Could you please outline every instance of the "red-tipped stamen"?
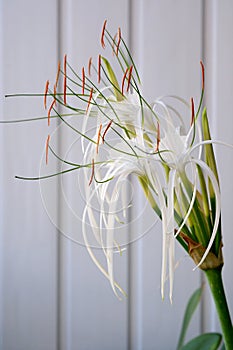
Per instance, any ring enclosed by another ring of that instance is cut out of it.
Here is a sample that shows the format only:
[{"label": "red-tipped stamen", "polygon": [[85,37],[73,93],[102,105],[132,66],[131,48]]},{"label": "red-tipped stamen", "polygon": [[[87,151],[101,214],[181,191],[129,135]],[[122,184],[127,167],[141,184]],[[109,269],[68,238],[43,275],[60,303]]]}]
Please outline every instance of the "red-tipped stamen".
[{"label": "red-tipped stamen", "polygon": [[89,187],[90,186],[93,180],[94,176],[94,159],[92,159],[92,171],[89,183]]},{"label": "red-tipped stamen", "polygon": [[66,94],[67,86],[67,74],[66,70],[67,66],[67,55],[65,55],[64,58],[64,87],[63,85],[64,89],[64,102],[65,106],[67,102]]},{"label": "red-tipped stamen", "polygon": [[111,120],[106,127],[106,128],[102,136],[102,141],[104,144],[106,134],[109,129],[110,128],[113,121],[114,120]]},{"label": "red-tipped stamen", "polygon": [[86,115],[88,112],[91,101],[93,93],[93,88],[91,88],[88,102],[86,110]]},{"label": "red-tipped stamen", "polygon": [[155,152],[158,152],[160,143],[161,138],[160,140],[160,125],[158,121],[157,123],[157,142]]},{"label": "red-tipped stamen", "polygon": [[118,53],[121,40],[121,30],[122,29],[118,28],[118,40],[116,48],[116,54],[118,57]]},{"label": "red-tipped stamen", "polygon": [[60,71],[60,62],[59,60],[58,65],[56,77],[56,80],[55,85],[57,88],[59,79]]},{"label": "red-tipped stamen", "polygon": [[201,68],[202,72],[202,90],[204,90],[205,84],[205,70],[204,65],[202,61],[200,61]]},{"label": "red-tipped stamen", "polygon": [[46,81],[46,82],[44,94],[44,108],[47,109],[47,97],[49,85],[49,80]]},{"label": "red-tipped stamen", "polygon": [[48,126],[50,126],[50,115],[53,108],[56,102],[56,100],[54,99],[50,106],[50,109],[49,107],[47,118],[48,116]]},{"label": "red-tipped stamen", "polygon": [[128,83],[126,91],[128,92],[130,87],[131,80],[132,74],[133,66],[130,66],[129,70],[128,79]]},{"label": "red-tipped stamen", "polygon": [[98,83],[100,83],[101,79],[101,55],[99,55],[98,58]]},{"label": "red-tipped stamen", "polygon": [[99,129],[97,139],[96,153],[98,154],[100,140],[102,127],[102,125],[101,123]]},{"label": "red-tipped stamen", "polygon": [[107,20],[105,20],[103,25],[101,37],[101,44],[104,49],[106,46],[104,41],[105,31],[106,26],[107,22]]},{"label": "red-tipped stamen", "polygon": [[193,98],[191,98],[191,127],[194,122],[195,117],[194,102]]},{"label": "red-tipped stamen", "polygon": [[121,92],[123,96],[124,94],[124,85],[125,81],[129,68],[127,68],[124,74],[122,81],[122,85]]},{"label": "red-tipped stamen", "polygon": [[83,66],[82,71],[82,93],[84,96],[85,88],[85,71]]},{"label": "red-tipped stamen", "polygon": [[91,72],[92,62],[92,57],[89,58],[88,67],[88,75],[91,76]]},{"label": "red-tipped stamen", "polygon": [[46,142],[46,164],[48,164],[48,153],[49,147],[50,135],[48,135]]}]

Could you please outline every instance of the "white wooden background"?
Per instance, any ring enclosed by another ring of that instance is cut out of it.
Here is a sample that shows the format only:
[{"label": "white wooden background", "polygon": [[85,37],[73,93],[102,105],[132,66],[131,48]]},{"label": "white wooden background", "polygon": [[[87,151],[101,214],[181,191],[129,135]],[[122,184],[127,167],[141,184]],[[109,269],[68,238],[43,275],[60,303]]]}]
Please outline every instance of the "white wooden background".
[{"label": "white wooden background", "polygon": [[[112,292],[108,282],[97,269],[83,246],[72,242],[61,235],[51,221],[42,203],[39,183],[21,181],[14,179],[15,175],[38,175],[41,157],[48,131],[46,121],[33,124],[0,125],[0,149],[1,157],[0,182],[0,348],[4,350],[112,350],[117,349],[126,350],[175,349],[181,325],[185,305],[192,292],[200,285],[202,278],[200,272],[192,272],[193,264],[177,245],[177,259],[179,263],[175,276],[174,301],[171,307],[168,298],[162,303],[160,295],[161,241],[160,225],[155,225],[139,240],[130,245],[117,266],[117,277],[128,293],[128,298],[118,301]],[[233,114],[232,110],[233,92],[233,2],[229,0],[164,0],[121,0],[115,1],[95,0],[0,0],[0,58],[1,120],[43,115],[43,100],[36,98],[18,98],[5,100],[3,95],[15,92],[42,92],[47,79],[53,79],[56,73],[57,62],[66,53],[74,66],[81,68],[87,61],[90,55],[97,55],[99,51],[99,39],[103,21],[107,18],[109,27],[114,31],[120,26],[137,62],[144,86],[144,93],[149,100],[163,94],[174,93],[188,99],[192,96],[198,99],[200,88],[200,72],[199,61],[203,58],[206,68],[206,99],[214,137],[233,143]],[[219,148],[217,152],[222,184],[224,251],[225,260],[224,277],[232,313],[233,309],[233,285],[232,268],[233,264],[231,223],[233,184],[232,179],[233,155],[231,150]],[[189,333],[190,338],[202,331],[217,330],[218,326],[213,306],[206,290],[203,306],[198,309]],[[132,215],[136,215],[142,208],[143,199],[140,192],[134,200]],[[150,210],[142,216],[138,228],[143,230],[146,222],[153,218]],[[62,223],[62,209],[57,201],[56,213]],[[61,137],[61,151],[68,140]],[[130,230],[132,235],[136,228],[132,223]]]}]

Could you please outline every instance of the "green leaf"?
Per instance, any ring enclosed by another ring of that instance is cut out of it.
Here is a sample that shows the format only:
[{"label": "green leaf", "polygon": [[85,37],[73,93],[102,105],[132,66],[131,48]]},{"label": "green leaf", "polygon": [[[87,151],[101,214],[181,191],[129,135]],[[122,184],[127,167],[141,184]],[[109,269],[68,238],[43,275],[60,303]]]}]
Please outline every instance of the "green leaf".
[{"label": "green leaf", "polygon": [[208,218],[210,216],[209,203],[208,193],[205,179],[203,173],[203,171],[201,167],[197,165],[197,167],[199,178],[201,190],[202,195],[201,198],[204,212],[206,217]]},{"label": "green leaf", "polygon": [[[195,198],[191,212],[189,215],[188,225],[195,228],[195,236],[196,236],[194,240],[196,241],[205,247],[207,247],[209,241],[210,233],[210,229],[208,224],[207,219],[204,214],[202,209],[199,204],[197,198],[198,193],[196,193],[196,198]],[[185,190],[185,193],[182,186],[180,186],[180,190],[181,202],[186,213],[187,209],[188,210],[193,194],[193,187],[192,185],[185,174],[182,174],[182,182],[184,186]],[[189,198],[186,197],[188,196]]]},{"label": "green leaf", "polygon": [[179,339],[177,349],[181,349],[183,345],[188,327],[192,317],[200,301],[202,292],[202,287],[200,287],[194,292],[188,302],[185,312],[183,322]]},{"label": "green leaf", "polygon": [[102,56],[101,57],[101,58],[105,65],[106,69],[107,70],[109,79],[112,85],[114,90],[114,94],[117,100],[117,101],[121,101],[125,98],[124,97],[121,92],[121,90],[114,72],[108,60]]},{"label": "green leaf", "polygon": [[221,342],[222,338],[221,334],[215,333],[205,333],[207,334],[203,334],[195,338],[190,341],[184,346],[180,349],[183,350],[217,350]]},{"label": "green leaf", "polygon": [[[211,144],[206,144],[204,147],[204,158],[206,163],[213,172],[217,180],[219,184],[219,181],[217,167],[214,152],[213,145]],[[210,131],[206,108],[204,108],[202,115],[202,123],[203,137],[205,141],[211,140],[211,136]],[[215,218],[215,214],[216,202],[215,193],[211,182],[209,179],[209,194],[211,206],[211,214],[212,222],[214,222]],[[221,245],[221,224],[219,224],[219,227],[218,232],[216,236],[214,247],[214,252],[217,256],[219,254],[219,250]]]},{"label": "green leaf", "polygon": [[[214,153],[213,146],[212,144],[208,144],[204,146],[205,152],[205,160],[207,164],[213,172],[214,173],[217,180],[218,182],[218,175],[216,162]],[[204,108],[202,115],[202,121],[203,137],[205,141],[211,140],[211,136],[210,131],[206,108]]]}]

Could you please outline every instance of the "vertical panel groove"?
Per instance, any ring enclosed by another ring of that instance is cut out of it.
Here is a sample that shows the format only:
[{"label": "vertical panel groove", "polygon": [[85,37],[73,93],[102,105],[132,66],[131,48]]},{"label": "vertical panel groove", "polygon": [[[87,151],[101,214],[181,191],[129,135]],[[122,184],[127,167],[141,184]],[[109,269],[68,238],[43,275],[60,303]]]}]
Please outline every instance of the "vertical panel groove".
[{"label": "vertical panel groove", "polygon": [[[3,4],[1,0],[0,5],[0,119],[3,119],[3,85]],[[1,249],[0,250],[0,348],[3,348],[3,317],[4,319],[3,312],[3,271],[4,273],[3,264],[3,256],[2,252],[3,242],[2,230],[1,228],[0,237],[0,245]],[[0,226],[2,229],[3,225],[3,219],[2,215],[3,211],[3,199],[0,204]],[[0,176],[0,183],[1,189],[4,188],[3,183],[3,174],[1,169]],[[3,148],[3,134],[2,127],[0,130],[1,148],[2,150]],[[4,193],[2,190],[1,193],[2,198],[4,198]]]},{"label": "vertical panel groove", "polygon": [[[205,64],[205,26],[206,10],[206,6],[204,1],[202,1],[201,4],[201,58],[204,64]],[[201,335],[204,331],[204,302],[203,300],[204,298],[201,299],[200,314],[199,318],[200,320],[200,333]],[[200,272],[201,285],[204,285],[205,281],[205,278],[204,273]],[[205,106],[205,96],[204,94],[203,103]]]},{"label": "vertical panel groove", "polygon": [[[57,276],[57,289],[56,293],[57,303],[56,302],[57,307],[56,330],[57,330],[56,339],[57,344],[56,345],[57,350],[61,350],[60,342],[61,324],[61,311],[60,307],[61,295],[61,277],[60,273],[61,267],[61,244],[60,235],[57,228],[57,251],[56,249],[57,255],[57,268],[56,272]],[[63,0],[57,0],[57,56],[58,60],[60,59],[61,55],[61,28],[60,24],[61,20],[61,1]],[[57,207],[57,212],[59,215],[59,202],[58,200]],[[60,142],[57,147],[60,148]],[[59,192],[59,187],[58,190]]]},{"label": "vertical panel groove", "polygon": [[[207,1],[202,3],[202,9],[203,13],[202,18],[202,53],[203,59],[206,69],[206,89],[204,99],[204,106],[205,104],[210,112],[211,110],[211,117],[210,119],[212,135],[217,134],[214,126],[216,117],[216,82],[217,56],[216,52],[217,40],[216,28],[217,24],[217,14],[216,1]],[[216,331],[216,316],[214,304],[208,288],[205,288],[204,290],[201,307],[201,332],[204,333],[208,331]],[[204,284],[206,281],[205,276],[201,276]]]},{"label": "vertical panel groove", "polygon": [[[143,283],[142,279],[143,269],[143,243],[141,238],[135,242],[130,244],[129,248],[128,275],[129,284],[128,317],[128,350],[139,350],[143,348],[142,334],[143,330],[142,304],[143,296]],[[129,48],[136,62],[138,69],[142,71],[142,59],[140,54],[142,41],[141,40],[141,36],[143,35],[142,20],[142,16],[143,4],[141,0],[129,0]],[[133,184],[135,196],[135,201],[130,213],[130,222],[133,223],[133,218],[137,216],[141,211],[142,198],[140,198],[142,194],[137,191],[138,183],[136,179],[130,178]],[[139,230],[143,227],[136,227],[132,224],[130,224],[130,234],[133,238],[135,229]]]}]

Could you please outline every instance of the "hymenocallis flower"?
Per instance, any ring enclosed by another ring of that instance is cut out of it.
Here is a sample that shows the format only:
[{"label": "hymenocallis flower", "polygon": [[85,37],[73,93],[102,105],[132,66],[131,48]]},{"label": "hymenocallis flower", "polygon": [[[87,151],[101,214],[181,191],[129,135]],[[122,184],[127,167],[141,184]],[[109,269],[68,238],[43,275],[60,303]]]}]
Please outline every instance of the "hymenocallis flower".
[{"label": "hymenocallis flower", "polygon": [[[175,101],[173,106],[164,98],[160,98],[149,104],[140,93],[140,82],[135,65],[123,40],[118,31],[118,39],[114,39],[106,29],[106,22],[100,40],[105,48],[105,37],[114,50],[116,63],[120,65],[122,72],[121,84],[117,79],[112,67],[106,58],[99,56],[97,74],[99,83],[103,79],[103,86],[97,87],[88,78],[85,85],[90,91],[82,133],[85,134],[88,117],[95,114],[96,120],[96,131],[92,142],[83,147],[85,163],[92,164],[91,175],[89,169],[85,168],[86,178],[86,206],[83,216],[83,231],[85,236],[85,224],[87,217],[93,228],[93,233],[102,246],[107,262],[107,275],[115,292],[113,268],[114,249],[118,250],[118,244],[114,239],[114,224],[120,220],[116,213],[116,205],[121,206],[125,213],[125,191],[124,182],[126,177],[131,174],[137,177],[144,190],[146,197],[155,211],[162,221],[163,254],[161,280],[161,293],[164,298],[164,286],[168,267],[170,283],[170,299],[172,299],[173,279],[175,262],[174,253],[174,242],[176,238],[195,260],[196,265],[206,269],[211,264],[222,265],[221,252],[220,213],[220,193],[212,143],[209,131],[207,115],[205,108],[202,117],[202,127],[199,115],[202,104],[204,89],[204,68],[202,64],[202,93],[197,111],[195,114],[193,98],[190,104],[179,98],[172,96],[168,99]],[[91,202],[97,199],[101,211],[97,220],[93,212]],[[185,106],[184,116],[174,106],[178,102]],[[89,246],[89,251],[92,257],[101,269],[94,256]]]},{"label": "hymenocallis flower", "polygon": [[[193,98],[190,103],[176,96],[168,96],[149,102],[142,96],[140,78],[134,62],[119,29],[114,38],[107,29],[105,20],[101,36],[101,43],[103,50],[110,48],[113,54],[111,64],[104,55],[99,55],[95,66],[90,58],[87,68],[83,67],[80,75],[72,68],[65,55],[62,69],[59,62],[55,84],[52,90],[47,80],[44,95],[44,105],[47,110],[48,99],[51,99],[47,115],[49,126],[51,118],[58,118],[82,138],[81,150],[83,154],[83,164],[75,164],[62,159],[49,145],[50,135],[46,142],[46,164],[49,160],[49,153],[70,167],[58,174],[68,173],[82,168],[84,173],[86,203],[83,214],[82,227],[85,244],[94,262],[109,280],[114,291],[118,295],[117,290],[124,293],[120,286],[115,282],[113,264],[115,252],[121,253],[121,247],[115,236],[116,225],[125,220],[129,207],[127,203],[125,179],[130,175],[137,177],[151,206],[162,222],[162,255],[161,294],[164,299],[164,285],[168,273],[170,284],[170,299],[172,299],[175,258],[174,249],[175,239],[179,242],[194,260],[197,266],[204,269],[222,265],[220,215],[220,192],[215,160],[209,129],[206,109],[201,113],[204,90],[204,68],[201,62],[202,80],[202,90],[196,113]],[[95,240],[102,248],[106,261],[106,269],[101,265],[94,253],[86,232],[87,223],[91,228]],[[74,127],[67,116],[83,116],[82,130]],[[62,77],[62,92],[56,92]],[[92,135],[89,131],[90,124],[95,131]],[[42,177],[47,178],[55,174]],[[94,208],[98,207],[98,212]]]}]

